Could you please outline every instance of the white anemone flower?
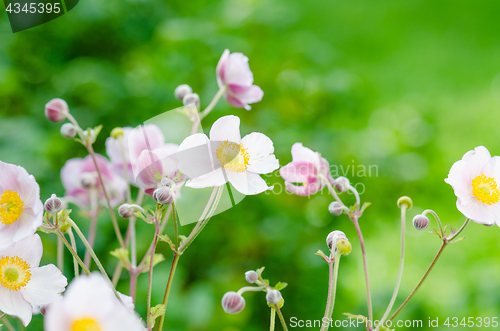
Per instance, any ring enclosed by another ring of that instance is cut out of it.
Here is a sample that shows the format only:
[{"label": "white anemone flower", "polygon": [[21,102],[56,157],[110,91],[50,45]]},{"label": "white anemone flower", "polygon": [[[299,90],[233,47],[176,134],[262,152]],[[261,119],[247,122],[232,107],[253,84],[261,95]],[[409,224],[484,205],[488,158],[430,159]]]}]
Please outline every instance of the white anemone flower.
[{"label": "white anemone flower", "polygon": [[457,208],[463,215],[477,223],[491,225],[495,223],[500,226],[500,187],[498,186],[500,179],[500,157],[496,156],[492,158],[487,148],[480,146],[471,151],[467,152],[460,161],[454,163],[445,182],[452,186],[457,197]]},{"label": "white anemone flower", "polygon": [[240,131],[240,119],[236,116],[229,115],[218,119],[213,125],[210,131],[210,138],[203,134],[195,134],[188,137],[181,143],[178,154],[179,170],[191,179],[185,185],[194,188],[200,188],[221,186],[228,182],[239,192],[246,195],[253,195],[271,189],[259,175],[269,173],[279,168],[279,163],[274,154],[273,142],[264,134],[255,132],[241,138]]},{"label": "white anemone flower", "polygon": [[88,276],[82,276],[72,281],[62,299],[54,302],[47,308],[44,321],[44,331],[144,331],[145,329],[136,313],[133,310],[133,304],[130,298],[120,295],[121,299],[128,298],[124,302],[125,306],[117,299],[108,282],[98,273],[93,273]]},{"label": "white anemone flower", "polygon": [[37,228],[42,225],[43,205],[40,199],[40,189],[34,177],[31,175],[22,167],[6,163],[0,161],[0,253],[4,252],[11,248],[15,243],[35,233]]},{"label": "white anemone flower", "polygon": [[7,252],[0,255],[0,310],[9,315],[17,317],[22,321],[23,325],[27,326],[31,321],[34,308],[47,305],[57,299],[64,290],[67,284],[67,280],[58,268],[52,264],[41,267],[39,265],[42,255],[43,249],[41,240],[38,234],[34,234],[18,242]]}]

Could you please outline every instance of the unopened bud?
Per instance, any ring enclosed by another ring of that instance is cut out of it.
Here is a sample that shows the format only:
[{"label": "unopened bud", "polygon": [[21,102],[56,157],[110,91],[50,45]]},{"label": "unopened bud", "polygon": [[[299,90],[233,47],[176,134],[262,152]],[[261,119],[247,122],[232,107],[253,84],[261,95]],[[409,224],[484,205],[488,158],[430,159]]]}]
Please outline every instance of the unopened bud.
[{"label": "unopened bud", "polygon": [[245,274],[245,278],[247,282],[252,284],[256,282],[258,279],[258,275],[256,271],[250,270],[252,271],[247,271]]},{"label": "unopened bud", "polygon": [[346,239],[342,239],[344,238],[337,240],[336,246],[339,252],[343,255],[349,255],[352,250],[352,246],[350,242]]},{"label": "unopened bud", "polygon": [[404,197],[400,197],[397,202],[397,206],[400,208],[403,206],[401,205],[406,205],[408,210],[409,209],[412,207],[412,200],[411,198],[407,196],[402,196]]},{"label": "unopened bud", "polygon": [[190,94],[186,94],[183,99],[183,103],[185,106],[190,104],[194,104],[198,107],[200,103],[200,99],[198,94],[196,93],[188,93]]},{"label": "unopened bud", "polygon": [[192,88],[188,85],[187,84],[184,84],[180,85],[175,89],[174,94],[177,100],[183,101],[184,97],[188,94],[194,93],[193,92]]},{"label": "unopened bud", "polygon": [[162,186],[154,191],[153,194],[153,199],[159,203],[164,205],[168,205],[172,203],[174,199],[171,191],[169,187],[165,186]]},{"label": "unopened bud", "polygon": [[82,185],[87,188],[94,187],[96,187],[98,182],[98,176],[97,172],[89,172],[83,174],[81,180]]},{"label": "unopened bud", "polygon": [[239,294],[233,291],[230,291],[225,294],[222,299],[222,304],[223,310],[227,313],[231,314],[235,314],[240,312],[244,309],[245,305],[245,301],[243,297]]},{"label": "unopened bud", "polygon": [[69,113],[69,108],[67,102],[59,98],[57,98],[49,101],[45,106],[45,115],[50,121],[55,122],[60,122],[66,119],[66,114]]},{"label": "unopened bud", "polygon": [[175,183],[174,181],[168,178],[162,178],[161,180],[161,184],[162,186],[166,186],[170,188],[172,188],[172,187]]},{"label": "unopened bud", "polygon": [[110,136],[115,139],[117,139],[121,137],[123,137],[124,133],[123,129],[120,127],[116,127],[118,128],[115,128],[111,131]]},{"label": "unopened bud", "polygon": [[346,192],[348,189],[350,185],[350,183],[349,179],[343,176],[341,176],[335,179],[335,188],[341,193]]},{"label": "unopened bud", "polygon": [[329,211],[332,215],[337,216],[341,215],[343,211],[343,205],[337,201],[335,201],[331,203],[328,208]]},{"label": "unopened bud", "polygon": [[60,130],[61,133],[63,137],[70,139],[74,138],[76,135],[76,129],[74,125],[70,123],[66,123],[64,124],[63,124]]},{"label": "unopened bud", "polygon": [[413,219],[413,226],[418,230],[422,230],[426,229],[429,225],[430,221],[429,220],[426,216],[419,214],[420,215],[416,215]]},{"label": "unopened bud", "polygon": [[[280,308],[282,308],[284,304],[284,301],[283,296],[278,304],[277,303],[278,308],[282,309]],[[268,301],[267,304],[270,308],[274,308],[274,305],[270,304]]]},{"label": "unopened bud", "polygon": [[45,210],[49,213],[52,214],[56,214],[60,211],[62,210],[62,202],[60,198],[58,198],[55,194],[51,194],[53,195],[48,199],[46,201],[44,205]]},{"label": "unopened bud", "polygon": [[326,240],[326,242],[329,248],[332,249],[334,243],[336,246],[336,244],[339,239],[347,239],[346,234],[345,236],[344,232],[336,230],[336,231],[331,232],[327,237]]},{"label": "unopened bud", "polygon": [[270,290],[266,295],[266,299],[268,303],[273,304],[277,304],[281,301],[282,297],[282,296],[279,290]]},{"label": "unopened bud", "polygon": [[130,204],[123,204],[118,208],[118,212],[121,217],[126,219],[130,218],[134,215],[134,211]]}]

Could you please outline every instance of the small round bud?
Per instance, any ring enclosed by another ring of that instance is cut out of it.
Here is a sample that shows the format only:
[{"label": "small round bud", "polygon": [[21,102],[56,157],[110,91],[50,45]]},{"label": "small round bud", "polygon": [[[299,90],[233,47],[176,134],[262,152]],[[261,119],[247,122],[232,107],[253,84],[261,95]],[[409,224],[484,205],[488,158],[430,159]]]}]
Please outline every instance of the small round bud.
[{"label": "small round bud", "polygon": [[192,88],[188,85],[187,84],[184,84],[180,85],[175,89],[174,94],[177,100],[183,101],[184,97],[188,94],[194,93],[193,92]]},{"label": "small round bud", "polygon": [[64,124],[63,124],[60,130],[62,136],[68,139],[71,139],[75,137],[76,135],[76,129],[74,125],[70,123],[66,123]]},{"label": "small round bud", "polygon": [[349,255],[352,250],[352,246],[350,242],[346,239],[342,239],[344,238],[337,240],[336,246],[339,251],[342,255]]},{"label": "small round bud", "polygon": [[346,235],[341,231],[339,231],[337,230],[332,232],[327,236],[326,241],[326,243],[331,250],[335,241],[335,246],[339,239],[347,239]]},{"label": "small round bud", "polygon": [[335,201],[331,203],[328,208],[329,211],[332,215],[337,216],[341,215],[343,211],[343,205],[340,203],[336,201]]},{"label": "small round bud", "polygon": [[426,216],[419,214],[420,215],[416,215],[413,219],[413,226],[418,230],[422,230],[426,229],[429,225],[430,221],[429,220]]},{"label": "small round bud", "polygon": [[247,282],[252,284],[256,282],[258,279],[258,275],[256,271],[250,270],[252,271],[247,271],[245,274],[245,278]]},{"label": "small round bud", "polygon": [[186,94],[183,99],[183,103],[185,106],[190,104],[194,104],[198,107],[200,103],[200,99],[198,94],[196,93],[188,93],[190,94]]},{"label": "small round bud", "polygon": [[411,198],[407,196],[402,196],[404,197],[400,197],[397,202],[397,206],[400,208],[403,206],[401,205],[406,205],[408,210],[412,208],[412,200]]},{"label": "small round bud", "polygon": [[227,313],[231,314],[235,314],[240,312],[244,309],[245,305],[245,301],[243,297],[239,294],[233,291],[230,291],[225,294],[222,299],[222,304],[223,310]]},{"label": "small round bud", "polygon": [[81,178],[81,182],[84,187],[88,188],[92,187],[96,187],[98,183],[98,174],[95,172],[90,172],[88,173],[84,173]]},{"label": "small round bud", "polygon": [[45,115],[50,121],[55,122],[60,122],[66,119],[66,114],[69,113],[69,109],[68,104],[64,100],[57,98],[49,101],[45,106]]},{"label": "small round bud", "polygon": [[121,217],[126,219],[131,218],[134,214],[134,210],[131,206],[130,204],[123,204],[118,208],[118,212]]},{"label": "small round bud", "polygon": [[62,206],[62,202],[60,198],[58,198],[55,194],[51,194],[53,195],[48,199],[46,201],[44,205],[45,210],[49,213],[52,214],[56,214],[63,209]]},{"label": "small round bud", "polygon": [[174,181],[168,178],[162,178],[161,180],[161,184],[162,186],[166,186],[170,188],[172,188],[172,187],[175,183]]},{"label": "small round bud", "polygon": [[115,128],[111,131],[110,136],[115,139],[117,139],[121,137],[123,137],[124,133],[123,129],[120,127],[116,127],[118,128]]},{"label": "small round bud", "polygon": [[[283,307],[284,303],[284,299],[283,296],[278,304],[277,303],[278,308],[282,309],[281,308]],[[271,308],[275,307],[273,306],[275,305],[273,305],[268,302],[267,301],[267,305]]]},{"label": "small round bud", "polygon": [[168,205],[172,203],[174,199],[173,200],[173,195],[169,187],[165,186],[164,186],[157,189],[153,192],[153,199],[159,203],[164,205]]},{"label": "small round bud", "polygon": [[280,303],[282,296],[279,290],[271,290],[266,294],[266,298],[267,302],[274,305]]},{"label": "small round bud", "polygon": [[350,186],[350,182],[349,179],[343,176],[341,176],[335,179],[335,188],[341,193],[345,192],[347,191],[349,186]]}]

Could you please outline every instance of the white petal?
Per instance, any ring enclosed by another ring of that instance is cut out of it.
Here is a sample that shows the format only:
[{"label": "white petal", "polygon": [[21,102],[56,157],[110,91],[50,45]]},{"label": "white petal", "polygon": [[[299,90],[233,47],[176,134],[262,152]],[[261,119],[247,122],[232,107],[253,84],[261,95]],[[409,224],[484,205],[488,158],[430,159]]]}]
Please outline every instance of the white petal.
[{"label": "white petal", "polygon": [[319,157],[318,153],[313,151],[310,149],[306,147],[304,147],[302,143],[295,143],[292,147],[291,152],[293,161],[302,161],[309,162],[315,164],[315,165],[318,169],[320,165],[319,162]]},{"label": "white petal", "polygon": [[22,322],[24,326],[27,326],[30,322],[32,318],[32,308],[31,304],[26,301],[23,297],[19,291],[11,291],[8,289],[0,286],[0,311],[12,316],[18,317]]},{"label": "white petal", "polygon": [[21,292],[24,298],[33,305],[47,305],[58,298],[59,294],[63,292],[67,284],[67,280],[56,266],[51,264],[38,268],[31,268],[31,278],[27,285],[21,290]]},{"label": "white petal", "polygon": [[491,206],[480,202],[474,199],[469,203],[467,205],[463,205],[458,198],[457,203],[457,208],[463,215],[477,223],[491,225],[495,223],[500,218],[496,215],[495,210],[498,211],[498,208],[491,208]]},{"label": "white petal", "polygon": [[250,156],[247,170],[256,173],[263,174],[271,172],[279,168],[279,162],[273,154],[274,150],[273,142],[265,134],[254,132],[244,137],[241,142],[246,151]]},{"label": "white petal", "polygon": [[210,131],[210,140],[218,142],[229,140],[227,141],[232,142],[238,143],[241,141],[240,128],[239,130],[240,120],[238,116],[229,115],[220,118],[214,123]]},{"label": "white petal", "polygon": [[208,139],[205,134],[195,134],[186,138],[181,144],[177,153],[178,167],[180,172],[187,175],[190,178],[194,178],[211,173],[214,169],[211,159],[210,141]]},{"label": "white petal", "polygon": [[248,171],[246,172],[235,172],[227,171],[226,173],[229,181],[237,191],[243,194],[248,195],[253,195],[261,193],[266,190],[271,189],[264,180],[257,174]]},{"label": "white petal", "polygon": [[449,172],[448,176],[445,180],[445,182],[452,186],[454,190],[455,195],[461,200],[464,205],[468,203],[470,199],[473,199],[471,182],[474,177],[471,177],[468,170],[466,162],[461,160],[454,163]]},{"label": "white petal", "polygon": [[39,265],[43,252],[43,248],[41,240],[38,234],[33,235],[29,236],[22,240],[16,243],[10,250],[6,252],[3,256],[16,256],[22,259],[29,264],[31,268],[35,268]]},{"label": "white petal", "polygon": [[479,146],[473,150],[468,152],[464,155],[462,159],[466,162],[468,167],[470,176],[474,177],[483,174],[483,168],[488,161],[491,160],[491,156],[488,150],[483,146]]},{"label": "white petal", "polygon": [[227,179],[224,175],[222,168],[219,168],[209,173],[189,180],[186,184],[186,186],[194,188],[201,188],[221,186],[227,182]]}]

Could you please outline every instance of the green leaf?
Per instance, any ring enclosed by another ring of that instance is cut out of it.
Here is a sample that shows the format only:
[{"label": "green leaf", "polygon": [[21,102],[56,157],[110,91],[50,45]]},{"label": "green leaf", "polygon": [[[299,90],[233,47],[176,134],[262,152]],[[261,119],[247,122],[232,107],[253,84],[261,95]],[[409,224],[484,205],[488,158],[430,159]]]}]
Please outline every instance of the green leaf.
[{"label": "green leaf", "polygon": [[273,289],[278,290],[280,291],[288,286],[288,284],[284,282],[278,282],[274,287]]},{"label": "green leaf", "polygon": [[154,326],[156,319],[164,315],[166,311],[166,309],[165,305],[161,304],[159,304],[154,307],[151,307],[150,311],[149,322],[152,330]]},{"label": "green leaf", "polygon": [[121,261],[123,265],[126,269],[130,270],[130,267],[129,252],[127,249],[123,248],[119,248],[112,251],[110,253],[111,255],[117,258]]},{"label": "green leaf", "polygon": [[[154,254],[153,261],[153,267],[154,267],[159,263],[165,260],[164,256],[161,254]],[[149,255],[144,266],[141,270],[142,273],[147,272],[149,271],[150,263],[151,258],[150,260],[151,255]]]}]

